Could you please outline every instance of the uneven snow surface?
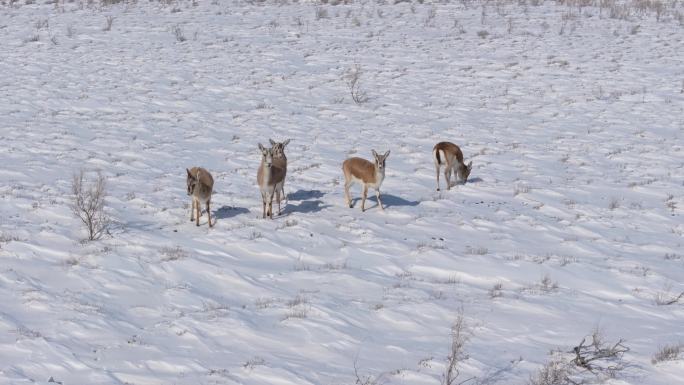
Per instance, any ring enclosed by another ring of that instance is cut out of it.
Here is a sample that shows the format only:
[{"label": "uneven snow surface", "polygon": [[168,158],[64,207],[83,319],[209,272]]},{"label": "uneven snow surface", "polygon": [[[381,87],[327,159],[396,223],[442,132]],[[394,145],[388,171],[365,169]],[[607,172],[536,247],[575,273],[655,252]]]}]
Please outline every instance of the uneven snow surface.
[{"label": "uneven snow surface", "polygon": [[[684,359],[651,364],[651,356],[666,344],[684,342],[684,300],[668,305],[657,304],[684,291],[684,28],[676,18],[634,13],[626,21],[609,17],[606,10],[560,6],[548,1],[543,6],[482,6],[475,2],[324,5],[221,1],[100,5],[37,2],[0,6],[0,384],[59,383],[67,385],[126,384],[354,384],[358,379],[390,384],[440,384],[449,352],[451,325],[462,311],[471,332],[458,378],[472,384],[524,384],[549,358],[550,349],[569,350],[598,327],[610,341],[625,338],[627,367],[610,384],[684,384]],[[264,221],[255,177],[261,157],[257,145],[270,139],[289,139],[288,202],[281,217]],[[108,236],[88,243],[84,228],[70,210],[72,176],[82,168],[90,179],[100,170],[107,179],[107,211],[114,221]],[[344,207],[341,161],[353,155],[371,159],[371,149],[391,152],[382,189],[383,213],[371,191],[365,214],[360,211],[360,185],[354,187],[355,208]],[[457,143],[474,166],[469,183],[437,192],[431,148],[442,139]],[[214,173],[213,227],[191,223],[184,168],[201,165]],[[357,64],[362,72],[359,86],[369,99],[358,105],[351,99],[346,76]]]}]

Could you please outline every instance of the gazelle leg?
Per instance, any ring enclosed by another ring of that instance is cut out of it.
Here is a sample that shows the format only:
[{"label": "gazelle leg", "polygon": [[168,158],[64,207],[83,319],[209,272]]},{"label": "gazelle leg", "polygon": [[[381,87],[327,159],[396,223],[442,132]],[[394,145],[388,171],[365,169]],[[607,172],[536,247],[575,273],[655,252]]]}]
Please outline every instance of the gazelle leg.
[{"label": "gazelle leg", "polygon": [[354,183],[351,181],[346,181],[345,184],[344,189],[345,187],[345,197],[347,205],[350,209],[352,207],[352,203],[351,199],[350,190],[349,192],[350,186]]},{"label": "gazelle leg", "polygon": [[367,185],[364,185],[363,188],[362,208],[362,212],[365,211],[365,200],[366,202],[368,188]]},{"label": "gazelle leg", "polygon": [[262,192],[262,218],[265,218],[266,216],[266,198],[264,194]]},{"label": "gazelle leg", "polygon": [[192,203],[190,219],[191,222],[194,221],[195,205],[195,201],[196,200],[192,199]]},{"label": "gazelle leg", "polygon": [[384,208],[380,199],[380,193],[379,189],[377,190],[376,191],[376,195],[378,202],[379,205],[382,211],[383,210],[384,212]]},{"label": "gazelle leg", "polygon": [[273,219],[273,200],[274,194],[272,191],[269,195],[268,204],[268,216],[271,218],[269,219]]},{"label": "gazelle leg", "polygon": [[280,195],[281,190],[280,188],[276,188],[276,199],[278,206],[278,215],[281,215],[281,203],[280,205],[281,193]]},{"label": "gazelle leg", "polygon": [[195,205],[196,211],[196,226],[197,226],[201,225],[199,223],[201,211],[201,206],[199,201],[197,201]]},{"label": "gazelle leg", "polygon": [[437,163],[435,163],[436,174],[437,186],[437,191],[440,191],[439,179],[440,169],[440,165]]},{"label": "gazelle leg", "polygon": [[451,171],[452,171],[451,167],[447,165],[444,172],[445,177],[447,185],[447,190],[450,190],[451,185],[450,180]]},{"label": "gazelle leg", "polygon": [[211,227],[213,226],[211,220],[210,202],[211,201],[207,201],[206,206],[206,208],[208,216],[208,221],[209,227]]}]

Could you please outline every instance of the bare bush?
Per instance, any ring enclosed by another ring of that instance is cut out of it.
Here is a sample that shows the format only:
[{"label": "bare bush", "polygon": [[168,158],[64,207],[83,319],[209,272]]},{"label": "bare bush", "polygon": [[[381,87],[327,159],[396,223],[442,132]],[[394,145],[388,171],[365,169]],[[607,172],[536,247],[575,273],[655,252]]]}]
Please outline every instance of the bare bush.
[{"label": "bare bush", "polygon": [[559,359],[555,358],[544,365],[535,375],[530,377],[528,385],[573,385],[574,383],[569,377],[570,375],[567,364]]},{"label": "bare bush", "polygon": [[488,293],[490,298],[492,299],[496,298],[503,297],[503,284],[500,282],[495,283],[492,288],[491,287]]},{"label": "bare bush", "polygon": [[107,16],[105,26],[103,27],[103,31],[110,31],[112,27],[113,21],[114,20],[113,16]]},{"label": "bare bush", "polygon": [[476,247],[468,246],[466,246],[465,253],[471,255],[484,255],[488,254],[488,248],[480,246]]},{"label": "bare bush", "polygon": [[473,379],[472,377],[465,380],[459,378],[460,374],[459,365],[468,358],[467,354],[465,352],[465,346],[469,340],[471,335],[470,329],[466,322],[462,310],[461,310],[451,328],[451,344],[449,354],[447,358],[447,363],[445,371],[442,378],[442,385],[459,385],[464,383]]},{"label": "bare bush", "polygon": [[520,292],[525,294],[540,295],[550,294],[555,292],[560,288],[557,282],[552,280],[548,274],[545,274],[538,283],[533,283],[528,286],[519,289]]},{"label": "bare bush", "polygon": [[97,180],[88,185],[84,180],[84,171],[82,170],[73,176],[72,186],[73,202],[71,207],[73,212],[84,224],[88,233],[88,240],[95,240],[100,238],[107,233],[111,222],[105,211],[106,185],[104,176],[98,172]]},{"label": "bare bush", "polygon": [[356,104],[360,104],[364,103],[369,100],[365,91],[361,90],[360,81],[363,72],[360,65],[356,64],[353,68],[347,71],[346,77],[347,81],[347,85],[350,91],[352,99]]},{"label": "bare bush", "polygon": [[681,354],[684,350],[684,344],[678,344],[676,345],[666,345],[660,348],[653,356],[651,361],[653,365],[654,364],[666,361],[674,361],[679,359]]},{"label": "bare bush", "polygon": [[40,40],[40,36],[37,32],[36,34],[31,35],[24,39],[23,41],[24,43],[37,42]]},{"label": "bare bush", "polygon": [[608,207],[610,210],[614,210],[620,207],[620,199],[615,197],[612,197],[610,200]]},{"label": "bare bush", "polygon": [[615,343],[607,343],[599,329],[595,329],[590,336],[585,336],[580,343],[569,352],[563,352],[559,350],[552,352],[553,358],[534,375],[529,378],[528,385],[578,385],[604,381],[610,378],[615,378],[619,372],[624,369],[623,355],[631,349],[624,345],[624,340],[620,339]]},{"label": "bare bush", "polygon": [[513,192],[513,196],[516,196],[520,194],[532,192],[532,188],[530,186],[523,184],[519,184],[517,185],[516,185]]},{"label": "bare bush", "polygon": [[328,10],[322,7],[316,7],[315,10],[315,16],[316,20],[327,19],[328,17]]},{"label": "bare bush", "polygon": [[168,262],[182,259],[187,258],[188,254],[186,251],[179,246],[174,247],[176,248],[168,247],[162,247],[160,250],[161,256],[160,261],[164,262]]},{"label": "bare bush", "polygon": [[176,25],[172,27],[172,32],[178,42],[184,42],[187,40],[181,27],[179,26],[181,25]]},{"label": "bare bush", "polygon": [[353,364],[355,379],[355,385],[378,385],[383,383],[382,381],[386,373],[382,373],[379,375],[374,375],[370,374],[364,375],[359,374],[358,363],[358,354],[355,359]]},{"label": "bare bush", "polygon": [[664,291],[656,293],[654,300],[657,305],[662,306],[672,305],[678,303],[682,299],[684,299],[684,291],[678,294],[671,293],[671,286],[667,286]]},{"label": "bare bush", "polygon": [[433,4],[432,6],[428,8],[424,22],[424,26],[429,27],[433,27],[435,26],[436,12],[436,8]]},{"label": "bare bush", "polygon": [[34,25],[37,30],[44,28],[49,29],[49,21],[46,19],[38,19],[40,20],[36,21]]}]

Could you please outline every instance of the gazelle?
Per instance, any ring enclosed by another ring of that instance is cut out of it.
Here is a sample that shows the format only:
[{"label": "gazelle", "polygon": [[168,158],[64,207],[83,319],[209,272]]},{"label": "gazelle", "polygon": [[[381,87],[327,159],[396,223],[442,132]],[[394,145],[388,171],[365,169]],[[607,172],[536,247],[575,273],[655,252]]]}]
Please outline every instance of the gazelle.
[{"label": "gazelle", "polygon": [[355,157],[350,158],[344,161],[342,167],[345,179],[345,197],[347,205],[351,208],[352,204],[349,188],[356,182],[360,182],[363,186],[362,205],[362,211],[365,211],[365,202],[369,187],[376,189],[376,195],[380,208],[384,211],[380,197],[380,188],[385,176],[385,161],[390,153],[389,149],[385,154],[381,155],[377,154],[375,150],[371,150],[375,161],[371,162],[361,158]]},{"label": "gazelle", "polygon": [[439,182],[439,175],[441,166],[445,167],[444,175],[447,183],[447,190],[451,190],[450,177],[452,173],[465,184],[472,169],[472,161],[467,165],[465,165],[462,150],[456,145],[449,142],[440,142],[435,145],[433,149],[433,157],[436,169],[437,187],[437,191],[440,191]]},{"label": "gazelle", "polygon": [[262,159],[257,174],[257,182],[259,186],[262,197],[262,218],[264,218],[268,215],[273,220],[272,203],[275,192],[282,189],[282,185],[284,182],[285,170],[282,166],[275,163],[274,160],[272,148],[266,148],[261,144],[259,142],[259,148],[262,154]]},{"label": "gazelle", "polygon": [[271,139],[269,139],[273,152],[273,162],[276,166],[280,167],[284,170],[283,177],[283,181],[280,186],[281,188],[275,192],[276,196],[276,200],[278,204],[279,216],[281,212],[280,202],[281,204],[281,196],[284,200],[286,197],[284,190],[284,186],[287,170],[287,159],[284,151],[285,147],[290,142],[290,138],[284,141],[279,143]]},{"label": "gazelle", "polygon": [[[209,227],[212,227],[211,217],[210,204],[214,181],[212,176],[206,169],[199,167],[193,167],[189,169],[186,168],[187,174],[187,192],[189,196],[192,196],[192,204],[190,221],[196,220],[196,226],[199,226],[199,219],[201,215],[201,204],[205,203],[208,216],[208,221]],[[196,213],[196,219],[194,217]]]}]

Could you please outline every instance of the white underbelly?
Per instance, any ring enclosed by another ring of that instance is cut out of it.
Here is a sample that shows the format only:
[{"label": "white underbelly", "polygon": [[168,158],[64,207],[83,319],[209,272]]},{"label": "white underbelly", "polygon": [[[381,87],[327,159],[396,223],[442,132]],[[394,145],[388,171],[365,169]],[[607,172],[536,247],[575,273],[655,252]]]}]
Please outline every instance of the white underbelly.
[{"label": "white underbelly", "polygon": [[[379,177],[381,178],[377,178],[375,183],[368,183],[364,184],[370,188],[378,190],[380,187],[384,179],[384,176]],[[351,177],[352,182],[357,183],[364,185],[363,180],[352,175],[352,179]]]}]

